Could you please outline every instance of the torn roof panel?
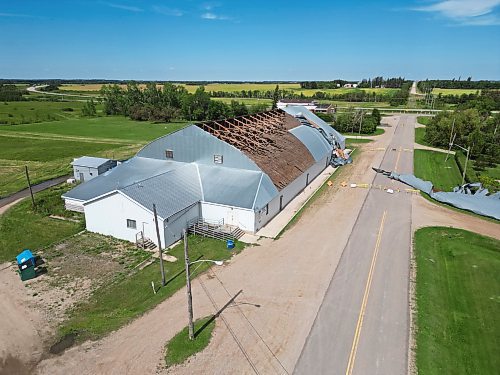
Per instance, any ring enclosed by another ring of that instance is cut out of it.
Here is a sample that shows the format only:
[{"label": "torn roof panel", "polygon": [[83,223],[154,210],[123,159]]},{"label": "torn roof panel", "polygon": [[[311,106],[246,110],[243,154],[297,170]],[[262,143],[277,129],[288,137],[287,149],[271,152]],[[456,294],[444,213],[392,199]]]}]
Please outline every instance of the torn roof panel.
[{"label": "torn roof panel", "polygon": [[314,158],[306,146],[299,139],[288,131],[300,126],[300,121],[280,110],[275,110],[250,115],[227,119],[200,123],[197,126],[225,142],[237,148],[254,161],[261,170],[269,176],[275,186],[280,190],[288,185],[315,163]]}]

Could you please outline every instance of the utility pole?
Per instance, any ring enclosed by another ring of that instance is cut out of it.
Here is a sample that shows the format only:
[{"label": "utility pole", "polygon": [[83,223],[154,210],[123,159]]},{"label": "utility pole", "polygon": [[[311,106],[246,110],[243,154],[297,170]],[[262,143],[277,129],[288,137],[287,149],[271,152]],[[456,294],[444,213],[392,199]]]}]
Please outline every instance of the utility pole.
[{"label": "utility pole", "polygon": [[36,206],[33,193],[31,184],[29,176],[28,167],[26,164],[25,168],[25,172],[31,197],[32,201],[33,208],[37,207]]},{"label": "utility pole", "polygon": [[166,285],[165,273],[163,261],[162,252],[161,241],[159,229],[157,214],[156,207],[154,203],[153,205],[154,221],[155,221],[157,237],[158,242],[159,254],[160,265],[162,280],[162,286]]},{"label": "utility pole", "polygon": [[469,158],[470,149],[470,145],[467,149],[467,153],[464,169],[462,180],[462,185],[464,185],[466,173],[467,166]]},{"label": "utility pole", "polygon": [[445,163],[447,162],[452,146],[453,148],[453,143],[455,139],[456,135],[454,133],[455,117],[454,117],[452,125],[452,129],[450,134],[450,138],[449,147],[447,155],[445,159]]},{"label": "utility pole", "polygon": [[188,321],[189,339],[192,340],[194,339],[194,331],[193,316],[192,295],[191,291],[190,270],[190,262],[188,252],[187,232],[185,228],[183,231],[184,248],[185,262],[186,284],[187,289],[188,311]]}]

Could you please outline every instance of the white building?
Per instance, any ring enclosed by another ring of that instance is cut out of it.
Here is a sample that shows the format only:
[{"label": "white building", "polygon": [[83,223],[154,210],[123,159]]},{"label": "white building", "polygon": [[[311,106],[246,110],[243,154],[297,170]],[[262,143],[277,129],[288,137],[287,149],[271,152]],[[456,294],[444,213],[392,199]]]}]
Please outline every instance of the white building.
[{"label": "white building", "polygon": [[109,159],[93,157],[84,156],[73,160],[72,164],[74,177],[76,180],[81,182],[88,181],[109,170],[113,168],[117,165],[117,161]]},{"label": "white building", "polygon": [[315,112],[316,108],[317,108],[318,104],[315,100],[307,99],[280,99],[277,103],[277,108],[280,109],[285,109],[286,107],[293,106],[301,106],[312,112]]},{"label": "white building", "polygon": [[345,147],[345,138],[318,117],[303,107],[288,107],[283,110],[276,110],[230,119],[194,124],[160,138],[145,146],[136,156],[94,179],[78,186],[63,195],[67,209],[84,210],[87,230],[134,242],[141,235],[157,243],[152,204],[156,205],[160,225],[162,245],[167,246],[177,241],[189,222],[199,219],[231,225],[252,233],[256,232],[277,214],[301,191],[329,165],[334,149]]}]

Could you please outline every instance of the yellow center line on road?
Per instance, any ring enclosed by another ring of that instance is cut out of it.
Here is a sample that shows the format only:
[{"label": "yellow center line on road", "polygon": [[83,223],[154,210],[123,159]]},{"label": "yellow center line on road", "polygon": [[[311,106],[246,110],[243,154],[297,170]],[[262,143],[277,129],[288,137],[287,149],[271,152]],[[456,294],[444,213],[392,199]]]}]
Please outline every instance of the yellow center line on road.
[{"label": "yellow center line on road", "polygon": [[402,149],[401,145],[398,151],[398,154],[396,162],[394,169],[394,172],[397,172],[399,162]]},{"label": "yellow center line on road", "polygon": [[381,221],[377,237],[377,239],[371,263],[363,297],[362,303],[359,314],[354,337],[349,358],[348,365],[346,371],[346,375],[351,375],[353,371],[356,355],[360,337],[361,330],[363,323],[367,302],[370,291],[376,262],[378,255],[387,212],[388,211],[384,211]]}]

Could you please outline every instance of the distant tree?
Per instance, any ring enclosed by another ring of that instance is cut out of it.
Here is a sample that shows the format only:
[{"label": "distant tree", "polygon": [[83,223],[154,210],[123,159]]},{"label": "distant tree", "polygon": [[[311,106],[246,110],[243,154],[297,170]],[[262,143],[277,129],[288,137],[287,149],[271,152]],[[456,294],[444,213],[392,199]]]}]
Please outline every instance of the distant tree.
[{"label": "distant tree", "polygon": [[273,99],[272,105],[272,109],[276,109],[277,108],[277,104],[280,98],[280,94],[279,85],[276,85],[273,95],[272,101]]},{"label": "distant tree", "polygon": [[375,120],[378,127],[379,126],[381,122],[381,116],[380,111],[376,108],[374,108],[372,112],[372,116]]},{"label": "distant tree", "polygon": [[93,117],[97,116],[97,112],[95,104],[93,100],[94,99],[89,99],[82,108],[82,115],[86,117]]}]

